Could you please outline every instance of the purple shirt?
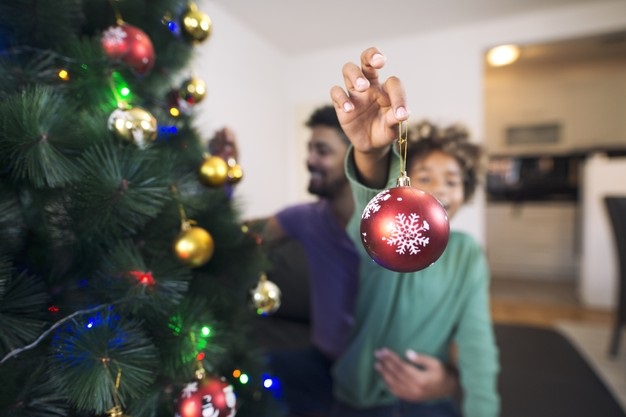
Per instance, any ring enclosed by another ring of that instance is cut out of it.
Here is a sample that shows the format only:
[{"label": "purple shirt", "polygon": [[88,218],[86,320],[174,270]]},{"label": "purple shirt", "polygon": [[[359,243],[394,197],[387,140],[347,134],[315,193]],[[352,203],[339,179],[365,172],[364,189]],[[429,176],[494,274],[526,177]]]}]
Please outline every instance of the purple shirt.
[{"label": "purple shirt", "polygon": [[352,327],[358,284],[358,272],[359,258],[353,243],[345,231],[336,220],[326,199],[321,199],[316,202],[297,205],[282,210],[276,216],[278,221],[288,236],[297,240],[303,245],[307,256],[311,294],[312,341],[315,346],[335,360],[345,349]]}]

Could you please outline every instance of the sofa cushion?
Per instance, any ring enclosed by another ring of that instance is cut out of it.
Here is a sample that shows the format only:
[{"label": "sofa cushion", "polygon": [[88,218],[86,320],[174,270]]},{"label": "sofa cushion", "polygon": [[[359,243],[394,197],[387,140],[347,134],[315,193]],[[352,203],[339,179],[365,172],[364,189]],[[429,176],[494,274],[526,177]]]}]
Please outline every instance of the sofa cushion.
[{"label": "sofa cushion", "polygon": [[272,316],[274,317],[299,321],[309,323],[310,304],[309,295],[309,281],[306,254],[300,243],[294,240],[289,239],[269,246],[267,253],[270,264],[270,268],[267,272],[268,279],[276,284],[281,289],[281,306]]}]

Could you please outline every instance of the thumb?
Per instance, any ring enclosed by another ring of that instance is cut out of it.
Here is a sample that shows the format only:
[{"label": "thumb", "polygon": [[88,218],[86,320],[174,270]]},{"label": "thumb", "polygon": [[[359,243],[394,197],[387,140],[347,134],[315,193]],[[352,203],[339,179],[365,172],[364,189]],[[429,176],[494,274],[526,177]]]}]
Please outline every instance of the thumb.
[{"label": "thumb", "polygon": [[420,354],[410,349],[408,349],[405,354],[407,360],[414,364],[419,368],[424,370],[439,366],[440,366],[440,361],[435,357],[424,354]]}]

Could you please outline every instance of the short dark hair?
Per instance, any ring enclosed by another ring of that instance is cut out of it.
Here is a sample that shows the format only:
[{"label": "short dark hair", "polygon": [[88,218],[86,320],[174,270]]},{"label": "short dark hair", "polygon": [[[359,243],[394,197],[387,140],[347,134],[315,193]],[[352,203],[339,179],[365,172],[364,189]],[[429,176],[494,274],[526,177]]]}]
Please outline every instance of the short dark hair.
[{"label": "short dark hair", "polygon": [[426,121],[422,121],[409,131],[409,143],[407,149],[407,167],[413,162],[421,159],[436,151],[441,151],[455,158],[462,169],[463,179],[464,201],[469,201],[474,195],[483,171],[483,151],[481,146],[469,141],[469,132],[461,125],[454,125],[441,129]]},{"label": "short dark hair", "polygon": [[349,140],[343,131],[340,122],[339,122],[335,108],[331,105],[324,105],[318,108],[313,111],[304,125],[310,128],[318,126],[323,126],[332,128],[336,128],[340,133],[343,140],[348,144],[350,143]]}]

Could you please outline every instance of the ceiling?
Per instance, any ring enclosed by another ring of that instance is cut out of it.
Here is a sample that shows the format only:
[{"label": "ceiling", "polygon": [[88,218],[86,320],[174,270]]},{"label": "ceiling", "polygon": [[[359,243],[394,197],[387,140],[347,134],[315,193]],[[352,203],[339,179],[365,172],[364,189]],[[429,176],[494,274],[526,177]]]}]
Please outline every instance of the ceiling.
[{"label": "ceiling", "polygon": [[296,55],[357,42],[363,39],[385,39],[459,26],[473,24],[494,19],[512,17],[517,14],[546,11],[555,8],[595,2],[597,0],[438,0],[434,1],[414,0],[386,0],[382,2],[375,2],[371,0],[263,0],[211,0],[285,54]]}]

